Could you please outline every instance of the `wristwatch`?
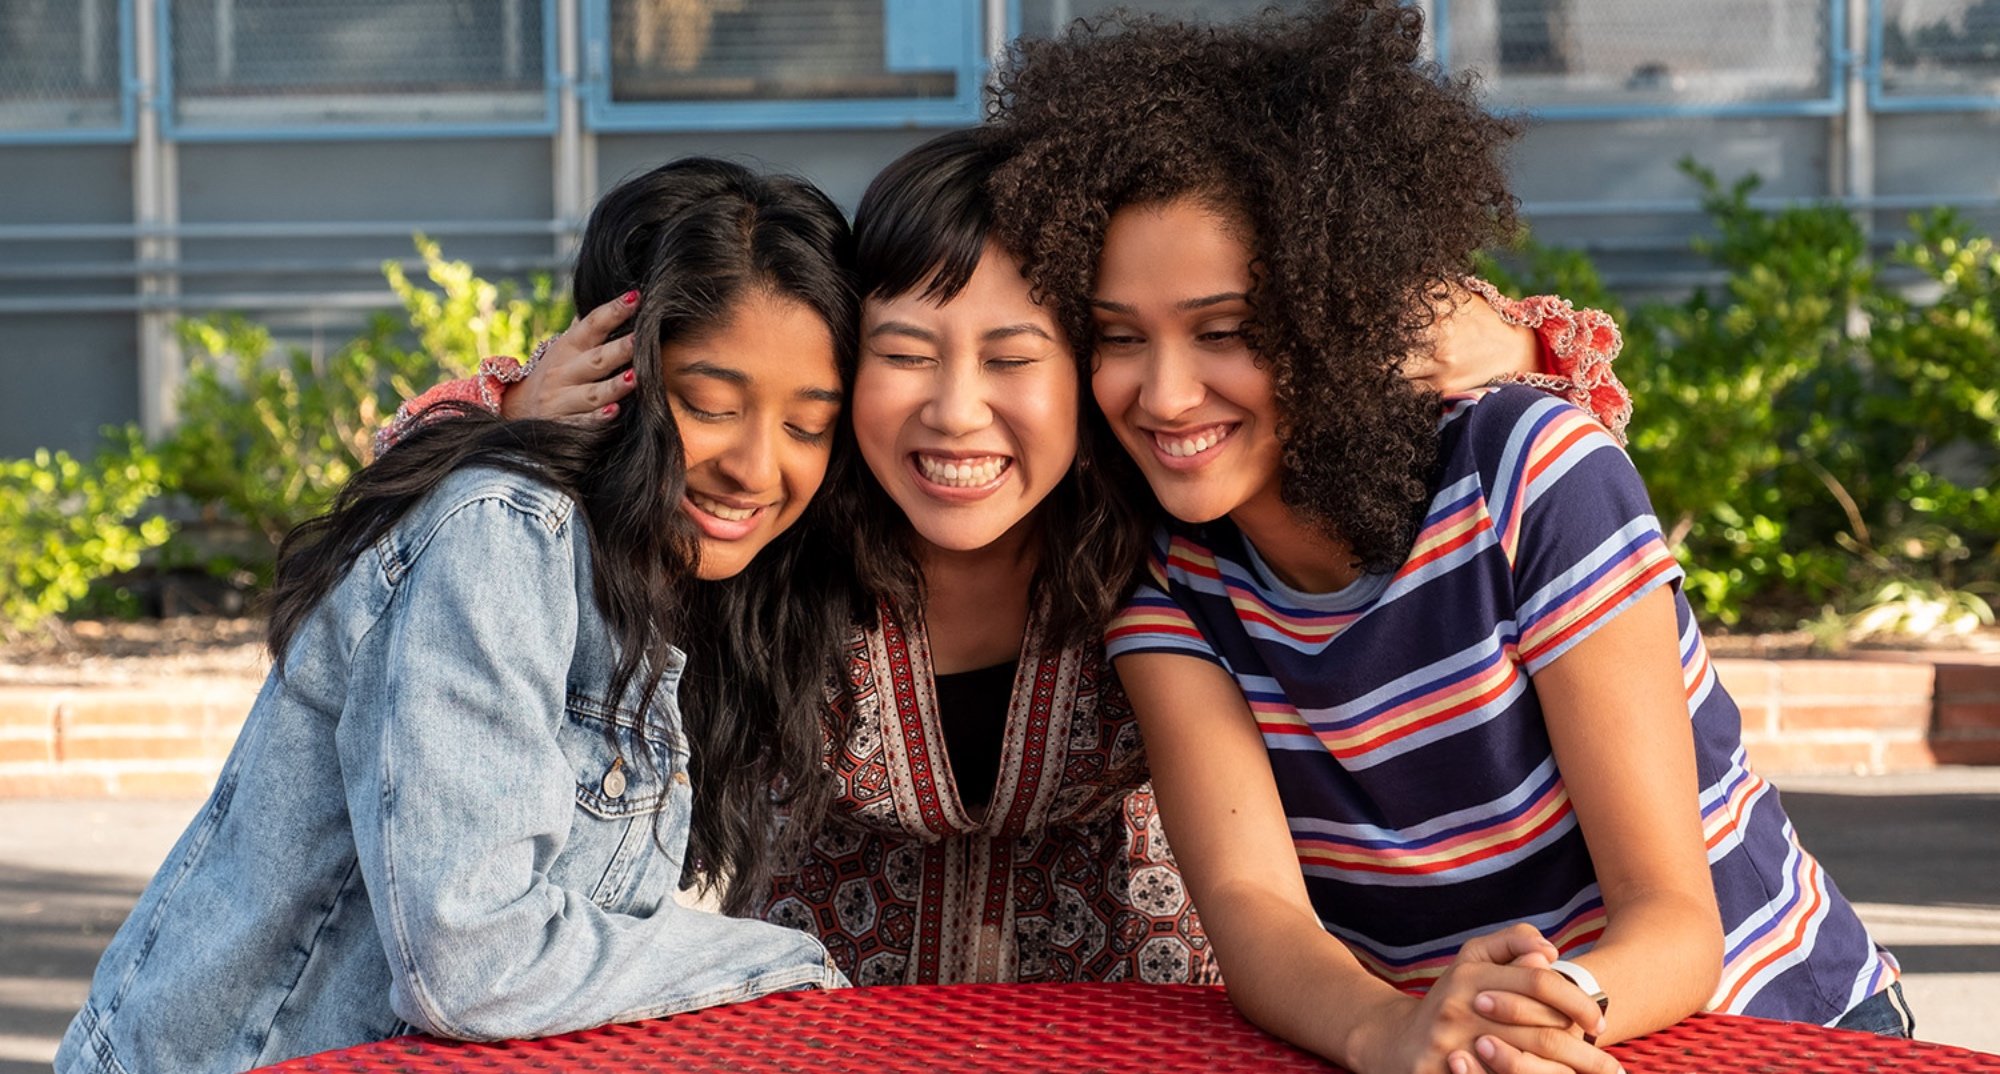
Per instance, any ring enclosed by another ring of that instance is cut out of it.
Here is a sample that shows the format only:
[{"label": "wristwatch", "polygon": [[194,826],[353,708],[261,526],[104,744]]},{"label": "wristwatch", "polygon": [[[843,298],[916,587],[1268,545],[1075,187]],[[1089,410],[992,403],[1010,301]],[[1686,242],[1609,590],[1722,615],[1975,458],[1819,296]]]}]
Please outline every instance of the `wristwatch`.
[{"label": "wristwatch", "polygon": [[[1549,969],[1563,976],[1583,991],[1596,1003],[1601,1015],[1608,1012],[1608,996],[1588,969],[1576,963],[1565,960],[1559,960],[1550,964]],[[1583,1035],[1584,1042],[1595,1046],[1597,1034],[1587,1029]]]}]

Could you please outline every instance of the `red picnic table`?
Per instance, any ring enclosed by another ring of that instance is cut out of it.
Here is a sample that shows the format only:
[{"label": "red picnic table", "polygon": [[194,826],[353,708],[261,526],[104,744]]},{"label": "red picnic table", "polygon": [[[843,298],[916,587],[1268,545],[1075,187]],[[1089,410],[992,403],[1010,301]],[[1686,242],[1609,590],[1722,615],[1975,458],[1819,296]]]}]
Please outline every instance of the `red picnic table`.
[{"label": "red picnic table", "polygon": [[[1100,982],[1096,984],[912,986],[797,992],[645,1022],[611,1026],[539,1040],[476,1044],[412,1036],[292,1060],[265,1070],[290,1074],[398,1074],[669,1071],[685,1074],[809,1071],[815,1074],[930,1074],[937,1071],[1082,1074],[1101,1071],[1329,1073],[1334,1067],[1255,1028],[1235,1011],[1220,988]],[[1754,1074],[1807,1071],[1914,1074],[2000,1073],[2000,1056],[1931,1044],[1738,1016],[1697,1015],[1675,1026],[1609,1049],[1630,1074]]]}]

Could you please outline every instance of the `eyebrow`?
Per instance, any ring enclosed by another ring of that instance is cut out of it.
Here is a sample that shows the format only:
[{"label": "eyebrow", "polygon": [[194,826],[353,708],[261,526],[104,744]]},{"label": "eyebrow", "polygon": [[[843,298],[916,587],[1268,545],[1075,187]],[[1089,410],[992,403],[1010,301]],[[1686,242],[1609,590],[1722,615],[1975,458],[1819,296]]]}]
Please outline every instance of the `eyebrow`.
[{"label": "eyebrow", "polygon": [[871,339],[885,335],[905,335],[925,341],[935,343],[938,337],[934,332],[909,322],[891,320],[883,322],[869,331],[866,336]]},{"label": "eyebrow", "polygon": [[[867,332],[870,339],[885,335],[904,335],[936,344],[939,337],[935,332],[912,323],[900,321],[885,321]],[[982,342],[990,342],[1022,335],[1032,335],[1054,343],[1053,337],[1044,329],[1030,321],[991,328],[981,335]]]},{"label": "eyebrow", "polygon": [[1027,322],[997,327],[989,330],[982,335],[982,340],[990,342],[1021,335],[1032,335],[1054,343],[1053,337],[1046,331],[1037,325]]},{"label": "eyebrow", "polygon": [[[1219,293],[1178,301],[1174,306],[1175,310],[1186,311],[1201,309],[1236,301],[1248,301],[1247,292],[1232,291]],[[1089,304],[1094,308],[1128,316],[1136,314],[1136,308],[1128,304],[1096,299],[1092,299]]]},{"label": "eyebrow", "polygon": [[[718,365],[705,361],[695,361],[680,367],[678,372],[684,375],[698,376],[722,381],[737,387],[748,387],[753,379],[743,371]],[[801,399],[838,405],[844,403],[844,394],[836,389],[807,387],[799,390],[796,394]]]}]

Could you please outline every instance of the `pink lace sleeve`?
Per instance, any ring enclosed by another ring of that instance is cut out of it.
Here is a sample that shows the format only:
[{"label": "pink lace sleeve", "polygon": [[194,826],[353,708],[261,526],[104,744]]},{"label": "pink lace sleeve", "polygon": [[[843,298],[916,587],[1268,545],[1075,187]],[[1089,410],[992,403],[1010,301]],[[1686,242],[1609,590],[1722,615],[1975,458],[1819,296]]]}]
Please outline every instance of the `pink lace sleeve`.
[{"label": "pink lace sleeve", "polygon": [[1622,338],[1614,319],[1599,309],[1576,310],[1568,300],[1550,294],[1517,300],[1505,296],[1487,281],[1467,276],[1464,286],[1483,297],[1507,322],[1535,329],[1540,338],[1545,368],[1537,373],[1508,374],[1494,379],[1498,382],[1527,384],[1558,395],[1592,413],[1622,444],[1633,412],[1631,396],[1610,367],[1622,348]]},{"label": "pink lace sleeve", "polygon": [[404,402],[389,421],[377,432],[373,443],[374,455],[379,457],[405,439],[414,429],[445,415],[431,413],[432,408],[440,403],[451,401],[473,404],[497,414],[501,412],[502,398],[508,386],[526,377],[529,366],[510,356],[496,356],[483,359],[475,376],[439,384]]}]

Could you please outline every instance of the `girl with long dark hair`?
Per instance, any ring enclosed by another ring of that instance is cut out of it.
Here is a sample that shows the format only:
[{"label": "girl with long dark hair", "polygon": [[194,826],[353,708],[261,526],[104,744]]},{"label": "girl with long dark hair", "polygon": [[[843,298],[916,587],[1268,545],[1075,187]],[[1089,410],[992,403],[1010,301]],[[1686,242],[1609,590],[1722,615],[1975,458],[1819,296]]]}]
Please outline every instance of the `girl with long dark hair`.
[{"label": "girl with long dark hair", "polygon": [[[291,533],[282,548],[268,641],[276,663],[213,793],[114,938],[56,1060],[58,1071],[233,1071],[415,1030],[468,1040],[537,1036],[723,1003],[777,990],[845,984],[819,943],[795,930],[685,907],[675,897],[687,879],[765,875],[776,810],[811,816],[823,798],[817,688],[844,617],[792,599],[826,575],[795,530],[835,453],[855,333],[850,234],[837,209],[808,183],[690,158],[620,184],[592,212],[574,276],[575,300],[602,322],[629,321],[632,391],[616,420],[589,425],[500,421],[475,407],[419,428],[345,487],[331,512]],[[755,670],[741,682],[708,670],[723,663]]]},{"label": "girl with long dark hair", "polygon": [[1746,765],[1738,712],[1711,665],[1643,486],[1612,432],[1566,401],[1515,386],[1439,395],[1416,389],[1398,371],[1434,315],[1430,300],[1462,279],[1475,251],[1510,234],[1514,205],[1498,155],[1514,130],[1421,60],[1422,14],[1397,0],[1324,0],[1303,13],[1213,29],[1146,21],[1079,27],[1065,39],[1024,45],[1002,71],[999,127],[1018,147],[993,184],[1005,237],[1072,332],[1092,342],[1092,394],[1109,427],[1143,474],[1158,528],[1141,585],[1108,639],[1145,736],[1163,816],[1236,1003],[1257,1024],[1361,1074],[1613,1074],[1617,1062],[1597,1046],[1659,1029],[1701,1008],[1908,1035],[1895,964],[1800,842],[1773,788]]}]

